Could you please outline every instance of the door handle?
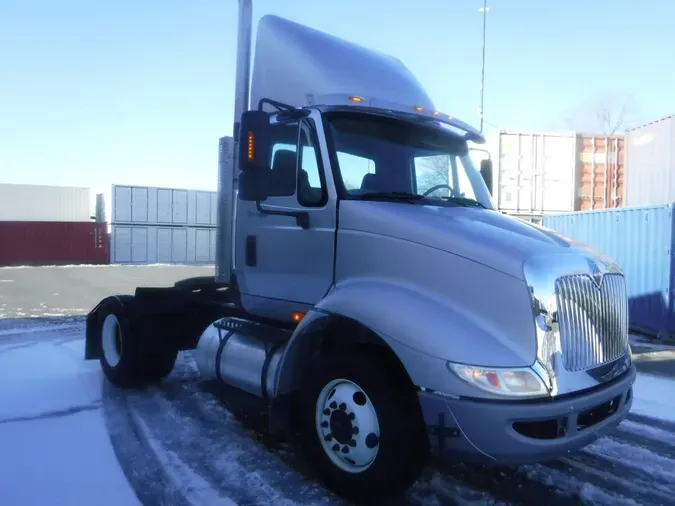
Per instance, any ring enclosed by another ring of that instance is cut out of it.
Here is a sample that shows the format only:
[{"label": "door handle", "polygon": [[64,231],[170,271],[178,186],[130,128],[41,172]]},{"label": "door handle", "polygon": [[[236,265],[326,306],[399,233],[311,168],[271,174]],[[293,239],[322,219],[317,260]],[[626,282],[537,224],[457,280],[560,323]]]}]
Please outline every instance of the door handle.
[{"label": "door handle", "polygon": [[310,225],[310,218],[309,213],[305,211],[291,210],[275,210],[271,209],[263,208],[259,200],[256,203],[256,207],[259,212],[264,215],[273,215],[295,217],[297,226],[298,226],[304,229],[308,229]]}]

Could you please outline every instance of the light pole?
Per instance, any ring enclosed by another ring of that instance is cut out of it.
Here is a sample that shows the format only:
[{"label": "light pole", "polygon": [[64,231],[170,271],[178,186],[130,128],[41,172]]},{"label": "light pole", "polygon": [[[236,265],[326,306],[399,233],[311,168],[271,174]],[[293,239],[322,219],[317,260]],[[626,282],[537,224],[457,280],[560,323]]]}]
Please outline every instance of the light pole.
[{"label": "light pole", "polygon": [[483,7],[478,10],[483,13],[482,45],[482,63],[481,74],[480,97],[480,105],[479,109],[480,119],[480,131],[482,134],[484,119],[484,91],[485,69],[486,41],[486,27],[487,13],[490,9],[487,5],[487,0],[483,0]]}]

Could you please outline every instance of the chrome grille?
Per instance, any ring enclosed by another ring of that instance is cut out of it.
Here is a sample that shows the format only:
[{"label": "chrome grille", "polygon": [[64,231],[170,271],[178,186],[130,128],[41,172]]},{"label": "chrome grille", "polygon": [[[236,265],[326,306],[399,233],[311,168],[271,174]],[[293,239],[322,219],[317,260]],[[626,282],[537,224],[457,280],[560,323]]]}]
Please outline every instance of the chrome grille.
[{"label": "chrome grille", "polygon": [[621,357],[625,351],[628,340],[628,310],[626,289],[624,276],[619,274],[606,274],[599,287],[589,275],[575,275],[558,278],[556,282],[556,295],[561,344],[564,368],[570,371],[580,371],[611,362]]}]

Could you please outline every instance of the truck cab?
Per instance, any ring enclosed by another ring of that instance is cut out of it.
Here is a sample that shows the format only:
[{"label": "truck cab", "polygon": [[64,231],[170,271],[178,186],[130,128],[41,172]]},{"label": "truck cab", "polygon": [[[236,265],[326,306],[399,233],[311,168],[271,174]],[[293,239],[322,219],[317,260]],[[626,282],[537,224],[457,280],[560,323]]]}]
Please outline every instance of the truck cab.
[{"label": "truck cab", "polygon": [[107,378],[117,386],[132,387],[159,381],[171,372],[179,351],[191,350],[203,379],[233,389],[256,402],[270,432],[292,435],[322,482],[340,495],[368,503],[406,490],[418,477],[431,454],[453,461],[514,464],[553,459],[586,445],[620,422],[630,410],[635,372],[628,339],[628,302],[623,273],[616,263],[563,236],[496,211],[491,200],[492,175],[489,159],[475,167],[469,149],[485,141],[476,129],[437,109],[418,81],[399,60],[274,16],[264,16],[259,24],[252,83],[248,82],[250,54],[250,1],[240,0],[240,50],[234,136],[221,139],[217,268],[214,278],[185,280],[169,288],[137,288],[134,296],[107,297],[88,314],[86,359],[99,359]]},{"label": "truck cab", "polygon": [[[452,208],[492,210],[490,194],[483,179],[469,157],[467,140],[434,117],[358,105],[364,98],[352,96],[344,100],[360,101],[352,105],[318,107],[269,114],[269,127],[251,133],[252,150],[264,150],[262,166],[243,170],[240,176],[236,226],[234,270],[244,306],[248,311],[259,316],[291,321],[294,313],[305,312],[322,300],[340,280],[368,275],[371,264],[396,254],[396,240],[410,237],[410,233],[424,237],[417,228],[424,225],[426,209],[442,214]],[[439,235],[438,231],[428,230],[433,237]]]}]

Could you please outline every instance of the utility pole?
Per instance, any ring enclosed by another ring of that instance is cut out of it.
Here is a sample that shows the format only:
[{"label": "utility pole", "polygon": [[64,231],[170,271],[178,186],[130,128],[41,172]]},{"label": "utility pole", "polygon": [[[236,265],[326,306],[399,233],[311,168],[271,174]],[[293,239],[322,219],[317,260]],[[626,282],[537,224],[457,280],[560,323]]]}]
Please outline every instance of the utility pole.
[{"label": "utility pole", "polygon": [[489,7],[487,7],[487,0],[483,0],[483,7],[478,10],[483,14],[482,43],[482,63],[481,74],[480,97],[480,105],[479,109],[480,121],[480,132],[483,133],[484,113],[484,92],[485,70],[486,48],[486,28],[487,12],[489,11]]}]

